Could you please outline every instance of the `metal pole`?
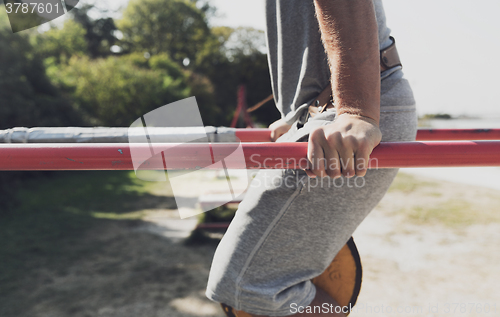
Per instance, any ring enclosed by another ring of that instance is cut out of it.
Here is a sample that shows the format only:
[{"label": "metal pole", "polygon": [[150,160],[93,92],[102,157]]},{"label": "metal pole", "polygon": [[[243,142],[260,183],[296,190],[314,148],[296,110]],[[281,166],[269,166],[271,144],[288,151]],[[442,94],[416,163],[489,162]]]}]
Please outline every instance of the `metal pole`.
[{"label": "metal pole", "polygon": [[252,129],[236,129],[235,131],[235,135],[240,141],[241,142],[269,142],[271,141],[270,137],[270,133],[271,133],[269,129],[264,129],[254,128]]},{"label": "metal pole", "polygon": [[[134,170],[134,163],[144,169],[163,169],[164,164],[168,169],[188,169],[215,168],[210,164],[223,160],[226,168],[249,169],[263,169],[284,168],[297,169],[306,167],[307,143],[253,143],[239,144],[235,143],[195,144],[162,143],[153,145],[145,144],[0,144],[0,171],[16,170],[20,171],[37,170]],[[500,141],[469,141],[441,142],[394,142],[382,143],[373,150],[368,168],[440,167],[493,166],[500,166]],[[244,156],[244,160],[234,155],[227,157],[241,146]],[[132,162],[131,152],[142,153],[142,157]],[[155,164],[148,163],[152,152],[154,146]],[[212,157],[205,157],[205,153],[211,153]],[[158,165],[158,160],[164,163]]]},{"label": "metal pole", "polygon": [[[52,128],[37,127],[33,128],[14,128],[0,131],[0,143],[128,143],[130,137],[134,138],[145,134],[144,128],[114,128],[100,127],[92,128],[72,127]],[[176,143],[189,142],[195,139],[207,139],[211,142],[270,142],[270,129],[241,129],[222,127],[208,127],[148,127],[147,133],[151,141],[155,143]],[[500,140],[500,129],[420,129],[417,134],[417,141],[460,140]]]},{"label": "metal pole", "polygon": [[[500,140],[500,129],[419,129],[416,138],[417,141],[435,141],[446,140],[450,141],[457,140]],[[270,142],[270,129],[236,129],[235,134],[240,140],[242,142]]]}]

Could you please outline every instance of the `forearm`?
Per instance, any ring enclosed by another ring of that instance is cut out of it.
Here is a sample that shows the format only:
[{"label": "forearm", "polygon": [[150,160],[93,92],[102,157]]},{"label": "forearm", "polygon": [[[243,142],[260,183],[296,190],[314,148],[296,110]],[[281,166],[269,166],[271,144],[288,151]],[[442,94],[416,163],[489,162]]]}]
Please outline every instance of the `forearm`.
[{"label": "forearm", "polygon": [[331,74],[331,80],[334,102],[338,115],[348,113],[370,118],[378,125],[380,114],[380,66],[377,24],[372,0],[314,0],[315,6],[323,42],[330,66]]}]

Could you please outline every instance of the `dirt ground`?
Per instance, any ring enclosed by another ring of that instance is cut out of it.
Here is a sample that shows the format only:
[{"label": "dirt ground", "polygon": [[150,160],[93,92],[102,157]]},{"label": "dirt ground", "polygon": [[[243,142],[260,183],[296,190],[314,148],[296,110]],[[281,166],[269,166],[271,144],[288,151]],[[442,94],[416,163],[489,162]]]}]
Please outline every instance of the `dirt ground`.
[{"label": "dirt ground", "polygon": [[[383,200],[354,234],[363,264],[363,284],[358,302],[350,316],[356,317],[375,316],[500,316],[500,213],[500,196],[498,191],[438,181],[432,181],[402,174]],[[13,307],[4,309],[5,317],[35,316],[40,317],[92,316],[109,317],[169,317],[224,316],[217,305],[204,298],[204,290],[217,240],[212,238],[194,245],[185,244],[185,239],[196,224],[196,219],[179,220],[176,210],[151,209],[142,220],[109,221],[87,233],[85,239],[98,247],[81,260],[62,271],[43,267],[28,273],[19,284],[23,286],[9,295]]]},{"label": "dirt ground", "polygon": [[416,178],[417,187],[411,188],[398,188],[397,181],[383,200],[361,225],[354,235],[363,264],[363,284],[358,302],[351,315],[357,317],[378,315],[391,316],[500,316],[500,226],[499,222],[500,192],[493,190],[470,186],[444,182],[430,181]]}]

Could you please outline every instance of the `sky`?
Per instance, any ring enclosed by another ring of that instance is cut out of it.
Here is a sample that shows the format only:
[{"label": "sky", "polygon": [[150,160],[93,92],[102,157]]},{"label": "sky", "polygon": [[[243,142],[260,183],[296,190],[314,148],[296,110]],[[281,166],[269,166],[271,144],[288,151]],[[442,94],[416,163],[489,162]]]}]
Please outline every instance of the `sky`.
[{"label": "sky", "polygon": [[[383,0],[387,18],[387,23],[396,39],[405,75],[412,85],[417,103],[419,115],[430,113],[448,113],[456,116],[463,115],[489,117],[500,117],[500,58],[500,20],[497,15],[500,10],[500,1],[496,0]],[[213,0],[212,4],[216,6],[221,16],[211,22],[216,25],[241,26],[249,26],[261,29],[265,29],[264,8],[264,0]]]}]

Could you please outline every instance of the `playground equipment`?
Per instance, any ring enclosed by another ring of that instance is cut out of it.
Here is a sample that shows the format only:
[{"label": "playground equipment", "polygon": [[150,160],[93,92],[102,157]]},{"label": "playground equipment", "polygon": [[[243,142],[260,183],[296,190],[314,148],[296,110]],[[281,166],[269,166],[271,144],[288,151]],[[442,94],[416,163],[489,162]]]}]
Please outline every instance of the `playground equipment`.
[{"label": "playground equipment", "polygon": [[[72,127],[63,127],[49,128],[45,127],[27,128],[19,127],[0,131],[0,143],[129,143],[129,136],[143,132],[144,128],[119,128],[97,127],[92,128]],[[204,142],[270,142],[270,129],[242,129],[208,126],[204,127],[170,128],[148,127],[148,135],[159,142],[169,143],[184,142],[194,136]],[[416,136],[416,141],[491,140],[500,140],[500,129],[419,129]]]},{"label": "playground equipment", "polygon": [[[131,152],[146,153],[151,157],[160,155],[168,157],[168,166],[163,158],[164,168],[169,170],[211,168],[203,154],[211,153],[211,162],[224,161],[227,169],[303,169],[307,167],[307,143],[175,143],[89,144],[40,143],[42,144],[0,144],[0,171],[55,170],[134,170],[134,164],[141,165],[141,169],[151,169],[158,170],[158,164],[147,165],[147,161],[134,162]],[[495,166],[500,166],[500,141],[442,141],[416,142],[389,142],[378,145],[371,154],[368,168],[440,167]],[[245,163],[227,156],[239,148],[244,151]]]},{"label": "playground equipment", "polygon": [[[128,143],[128,136],[142,132],[141,128],[134,130],[123,128],[19,128],[0,131],[0,161],[0,171],[67,170],[134,170],[134,166],[143,169],[160,169],[158,164],[147,164],[150,157],[162,162],[161,169],[169,170],[210,168],[216,161],[224,161],[225,167],[231,169],[269,169],[278,168],[299,169],[307,167],[307,143],[271,143],[269,129],[240,129],[205,127],[197,128],[148,128],[148,134],[163,143]],[[368,168],[437,167],[500,166],[500,141],[491,141],[500,139],[500,129],[488,129],[434,130],[419,130],[416,142],[392,142],[382,143],[375,148],[370,157]],[[362,281],[362,269],[360,259],[352,237],[338,254],[324,273],[312,280],[314,284],[323,289],[339,302],[341,306],[352,307],[356,302]],[[211,230],[224,230],[230,223],[199,224],[198,229]],[[244,154],[244,162],[233,159],[228,155],[240,148]],[[228,306],[221,305],[227,316],[236,316],[234,311]],[[193,139],[193,134],[197,135],[200,143],[181,143]],[[220,203],[206,196],[200,203]],[[143,153],[140,161],[136,162],[133,153]],[[245,313],[237,312],[237,317],[246,317]],[[223,200],[238,204],[238,200]],[[209,160],[202,155],[210,153]]]}]

